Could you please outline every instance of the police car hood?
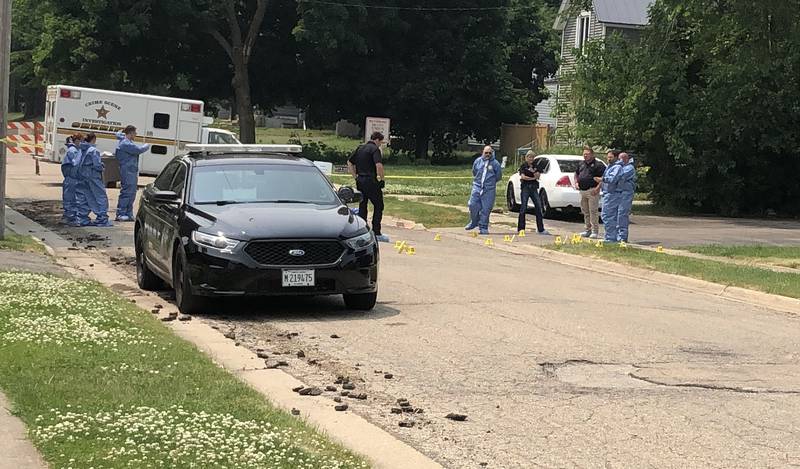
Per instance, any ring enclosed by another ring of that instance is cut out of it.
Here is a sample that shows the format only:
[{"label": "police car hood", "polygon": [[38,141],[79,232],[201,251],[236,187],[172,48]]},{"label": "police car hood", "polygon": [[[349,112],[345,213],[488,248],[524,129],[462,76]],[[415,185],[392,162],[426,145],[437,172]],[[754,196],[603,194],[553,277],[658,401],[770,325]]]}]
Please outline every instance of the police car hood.
[{"label": "police car hood", "polygon": [[367,224],[360,218],[351,214],[347,207],[339,205],[323,205],[288,203],[258,203],[256,204],[207,205],[194,206],[187,214],[195,219],[201,230],[212,234],[221,233],[231,238],[246,241],[253,239],[290,238],[337,239],[353,237],[363,232]]}]

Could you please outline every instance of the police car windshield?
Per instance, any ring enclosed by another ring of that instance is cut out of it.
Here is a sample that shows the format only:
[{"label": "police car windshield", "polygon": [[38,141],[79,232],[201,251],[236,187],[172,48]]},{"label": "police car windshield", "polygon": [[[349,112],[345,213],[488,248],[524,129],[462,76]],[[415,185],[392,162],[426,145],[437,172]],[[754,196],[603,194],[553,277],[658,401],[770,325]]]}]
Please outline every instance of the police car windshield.
[{"label": "police car windshield", "polygon": [[315,167],[274,165],[276,164],[262,165],[250,164],[246,165],[216,165],[195,167],[191,193],[193,203],[207,205],[214,204],[223,205],[257,203],[296,203],[326,205],[339,205],[340,201],[327,180]]}]

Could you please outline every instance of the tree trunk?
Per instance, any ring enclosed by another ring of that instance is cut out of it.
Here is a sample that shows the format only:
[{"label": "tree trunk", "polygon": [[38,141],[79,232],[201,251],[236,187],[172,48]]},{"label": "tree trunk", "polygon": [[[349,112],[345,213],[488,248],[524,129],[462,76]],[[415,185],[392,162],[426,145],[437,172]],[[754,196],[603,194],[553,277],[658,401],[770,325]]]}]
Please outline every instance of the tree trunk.
[{"label": "tree trunk", "polygon": [[239,120],[240,139],[242,143],[249,144],[256,143],[255,130],[255,123],[251,95],[251,90],[249,80],[249,72],[243,58],[234,61],[235,74],[234,72],[233,86],[236,98],[236,108]]},{"label": "tree trunk", "polygon": [[415,135],[415,160],[423,160],[428,159],[428,154],[430,138],[430,129],[427,123],[420,123],[417,127]]},{"label": "tree trunk", "polygon": [[40,118],[44,116],[46,95],[46,88],[42,87],[36,88],[26,88],[22,90],[22,95],[25,106],[24,120],[32,120],[35,118]]}]

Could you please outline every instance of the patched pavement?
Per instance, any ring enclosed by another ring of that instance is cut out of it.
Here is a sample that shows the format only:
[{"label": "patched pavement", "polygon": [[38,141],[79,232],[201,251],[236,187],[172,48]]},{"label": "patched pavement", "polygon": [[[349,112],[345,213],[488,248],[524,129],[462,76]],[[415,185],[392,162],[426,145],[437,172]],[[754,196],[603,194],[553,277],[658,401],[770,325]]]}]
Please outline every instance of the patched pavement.
[{"label": "patched pavement", "polygon": [[[219,303],[203,318],[240,345],[260,351],[267,361],[286,362],[286,370],[307,383],[341,399],[343,403],[449,467],[785,467],[800,464],[800,317],[676,288],[618,276],[610,276],[458,240],[448,235],[436,242],[431,232],[387,229],[394,240],[405,240],[416,248],[416,255],[399,254],[389,245],[382,245],[379,305],[370,313],[346,311],[340,298],[270,299]],[[130,248],[129,225],[102,231],[98,257]],[[87,247],[86,231],[72,235],[78,249]],[[118,267],[132,275],[133,267],[122,262]],[[356,389],[344,389],[345,381]]]}]

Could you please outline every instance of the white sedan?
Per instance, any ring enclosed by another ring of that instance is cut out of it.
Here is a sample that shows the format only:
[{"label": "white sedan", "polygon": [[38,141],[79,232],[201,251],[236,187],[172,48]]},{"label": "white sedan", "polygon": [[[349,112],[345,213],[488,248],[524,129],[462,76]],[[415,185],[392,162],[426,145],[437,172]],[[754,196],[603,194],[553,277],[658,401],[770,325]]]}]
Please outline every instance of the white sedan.
[{"label": "white sedan", "polygon": [[[539,193],[542,203],[542,211],[544,215],[552,214],[553,210],[572,211],[580,211],[580,192],[573,186],[576,172],[583,157],[574,155],[541,155],[535,158],[534,163],[542,172],[539,182],[540,186]],[[506,193],[508,211],[516,212],[520,211],[521,192],[520,175],[516,173],[510,177]],[[528,208],[533,209],[534,207],[532,200],[528,200]],[[605,167],[605,163],[598,159],[601,164]]]}]

